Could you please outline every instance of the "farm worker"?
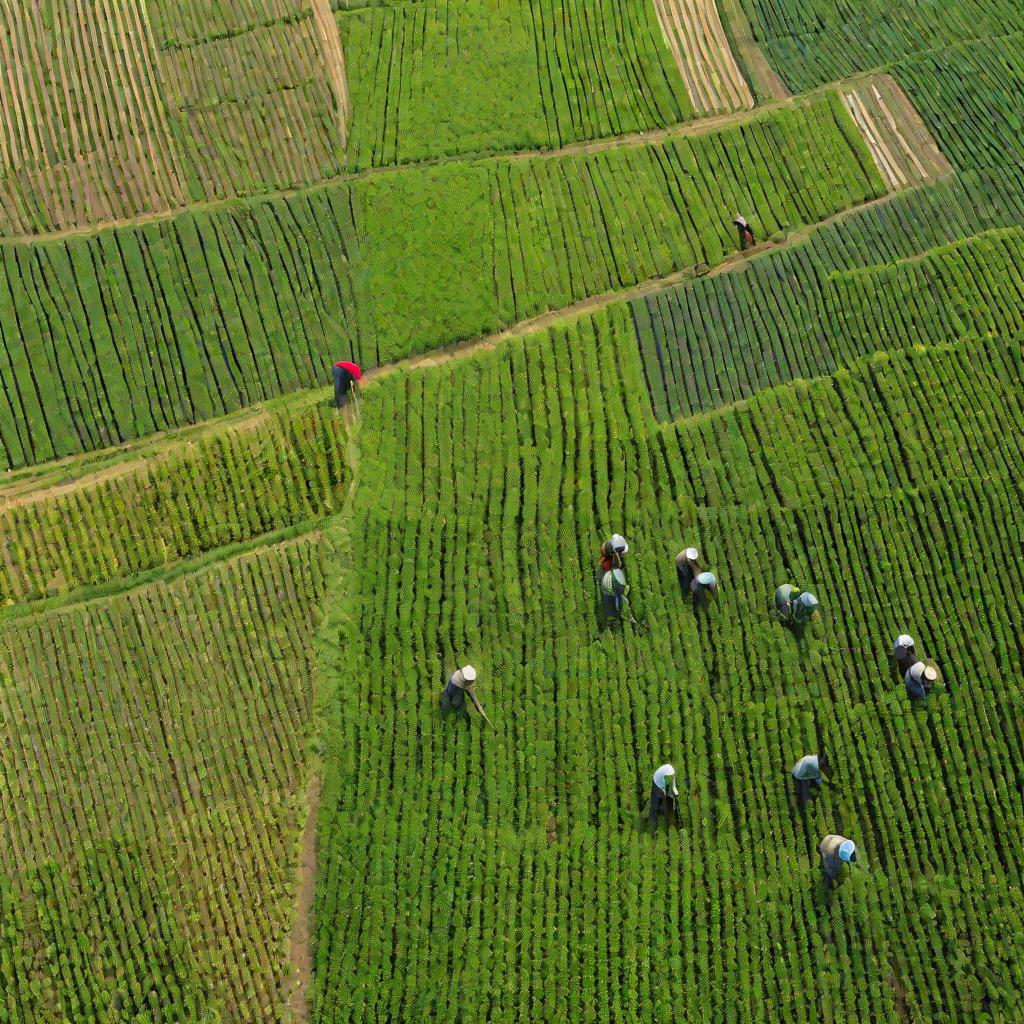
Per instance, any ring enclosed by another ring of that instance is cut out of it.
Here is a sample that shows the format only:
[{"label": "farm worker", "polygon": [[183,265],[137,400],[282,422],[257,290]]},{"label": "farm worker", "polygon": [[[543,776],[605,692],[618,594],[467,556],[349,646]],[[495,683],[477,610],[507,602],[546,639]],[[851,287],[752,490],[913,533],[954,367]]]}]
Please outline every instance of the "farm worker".
[{"label": "farm worker", "polygon": [[918,660],[908,668],[904,676],[904,681],[907,692],[911,699],[924,699],[938,679],[938,672],[936,667],[923,661]]},{"label": "farm worker", "polygon": [[820,787],[823,783],[823,776],[829,780],[833,773],[826,754],[817,754],[807,755],[801,758],[793,765],[791,772],[796,784],[796,791],[801,807],[805,806],[809,802],[812,783]]},{"label": "farm worker", "polygon": [[444,695],[452,709],[461,710],[464,705],[465,694],[468,693],[475,708],[485,720],[489,722],[475,691],[475,682],[478,674],[472,665],[466,665],[455,672],[450,678],[445,690]]},{"label": "farm worker", "polygon": [[340,361],[334,364],[333,371],[335,398],[335,406],[340,409],[345,403],[353,383],[360,380],[362,375],[361,369],[356,363],[348,361]]},{"label": "farm worker", "polygon": [[627,617],[631,618],[629,611],[628,595],[629,589],[623,569],[614,568],[604,573],[601,583],[601,591],[602,605],[606,618],[610,620]]},{"label": "farm worker", "polygon": [[691,581],[690,588],[696,607],[703,607],[711,597],[716,596],[718,587],[715,575],[709,571],[702,571]]},{"label": "farm worker", "polygon": [[830,888],[841,872],[843,865],[856,863],[856,847],[852,841],[842,836],[832,834],[825,837],[821,842],[819,848],[822,870],[826,885]]},{"label": "farm worker", "polygon": [[674,807],[674,802],[678,795],[678,790],[676,784],[675,770],[671,764],[665,764],[658,768],[654,774],[650,797],[649,814],[649,823],[654,823],[660,815],[667,816],[670,809]]},{"label": "farm worker", "polygon": [[904,674],[917,660],[914,641],[912,637],[906,634],[902,634],[897,637],[893,647],[893,655],[900,673]]},{"label": "farm worker", "polygon": [[802,591],[797,587],[791,584],[784,584],[777,589],[774,596],[774,606],[777,613],[784,622],[802,625],[808,622],[818,608],[819,602],[813,594],[807,591]]},{"label": "farm worker", "polygon": [[748,248],[752,247],[756,244],[753,232],[745,218],[741,215],[737,215],[732,222],[738,229],[740,251],[744,251]]},{"label": "farm worker", "polygon": [[699,565],[700,551],[695,547],[689,547],[678,553],[675,559],[676,570],[680,585],[684,592],[689,594],[691,584],[701,570]]},{"label": "farm worker", "polygon": [[603,542],[600,549],[601,561],[601,567],[606,572],[612,569],[624,569],[624,558],[629,549],[625,538],[618,534],[614,534],[611,538]]}]

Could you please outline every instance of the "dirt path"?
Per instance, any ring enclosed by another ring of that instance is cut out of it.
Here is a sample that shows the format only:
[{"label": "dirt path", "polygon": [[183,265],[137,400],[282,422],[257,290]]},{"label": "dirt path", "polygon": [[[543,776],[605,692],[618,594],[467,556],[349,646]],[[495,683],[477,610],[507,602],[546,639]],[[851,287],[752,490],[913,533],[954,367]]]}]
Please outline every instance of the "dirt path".
[{"label": "dirt path", "polygon": [[[173,431],[155,433],[116,449],[75,455],[30,469],[0,484],[0,510],[58,497],[76,490],[100,485],[143,470],[155,461],[166,458],[182,448],[211,435],[252,429],[265,421],[269,414],[267,405],[253,405],[226,419],[222,418],[180,428]],[[102,462],[102,467],[91,471],[88,466]],[[123,452],[126,458],[109,462]]]},{"label": "dirt path", "polygon": [[[251,406],[227,417],[152,435],[116,449],[79,455],[24,471],[0,485],[0,509],[42,501],[144,470],[147,466],[200,439],[224,432],[252,429],[267,419],[273,407],[293,407],[322,400],[329,393],[327,388],[300,391]],[[589,297],[569,306],[548,311],[488,334],[364,371],[364,385],[372,386],[373,382],[399,370],[425,369],[492,350],[505,340],[539,331],[561,320],[577,318],[616,302],[626,302],[701,276],[694,266],[659,277],[648,279],[629,288]],[[765,241],[743,253],[735,252],[702,275],[711,276],[727,273],[770,251],[798,244],[817,230],[889,200],[891,192],[843,211],[821,221],[795,229],[779,242]],[[356,462],[354,438],[351,432],[347,456],[352,470]],[[350,405],[345,414],[351,420],[355,409]],[[102,467],[91,471],[88,466],[102,463]]]},{"label": "dirt path", "polygon": [[316,881],[316,829],[320,796],[320,775],[314,775],[310,780],[307,789],[307,803],[308,811],[303,833],[298,871],[298,880],[295,916],[290,939],[290,962],[293,968],[293,983],[288,1003],[293,1024],[307,1024],[310,1018],[309,1007],[309,991],[312,974],[313,955],[312,942],[312,923]]},{"label": "dirt path", "polygon": [[363,373],[364,383],[370,384],[399,370],[413,370],[440,366],[457,359],[468,358],[494,349],[503,341],[539,331],[557,322],[582,316],[614,303],[630,301],[701,276],[713,277],[732,271],[758,257],[776,249],[790,247],[806,239],[816,231],[860,212],[887,202],[893,194],[887,194],[841,211],[822,221],[795,229],[779,242],[765,241],[744,252],[736,252],[700,275],[695,267],[686,268],[660,277],[652,278],[626,289],[589,297],[570,306],[548,311],[493,333],[374,368]]},{"label": "dirt path", "polygon": [[321,49],[325,66],[337,104],[338,126],[343,150],[347,144],[347,125],[351,107],[347,81],[347,76],[339,26],[333,14],[329,0],[312,0],[312,8],[314,19],[321,42]]}]

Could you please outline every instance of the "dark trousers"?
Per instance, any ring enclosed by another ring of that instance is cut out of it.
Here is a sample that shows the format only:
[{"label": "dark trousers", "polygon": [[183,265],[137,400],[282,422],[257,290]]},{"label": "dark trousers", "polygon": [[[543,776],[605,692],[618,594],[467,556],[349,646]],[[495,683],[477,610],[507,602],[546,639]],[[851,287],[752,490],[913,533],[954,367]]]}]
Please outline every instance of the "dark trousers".
[{"label": "dark trousers", "polygon": [[796,792],[799,803],[801,807],[805,806],[810,800],[812,780],[806,780],[794,779],[796,788]]},{"label": "dark trousers", "polygon": [[349,392],[351,388],[353,378],[350,372],[342,367],[334,366],[333,371],[335,404],[337,408],[341,408],[345,404]]},{"label": "dark trousers", "polygon": [[670,811],[674,806],[674,799],[668,796],[661,788],[656,785],[652,784],[649,808],[649,815],[648,819],[649,823],[654,823],[663,815],[667,818]]},{"label": "dark trousers", "polygon": [[684,564],[681,566],[677,564],[677,576],[681,590],[684,596],[689,595],[692,582],[694,578],[693,570],[689,564]]},{"label": "dark trousers", "polygon": [[462,710],[465,700],[465,691],[453,683],[449,682],[446,687],[444,694],[449,707],[453,710]]}]

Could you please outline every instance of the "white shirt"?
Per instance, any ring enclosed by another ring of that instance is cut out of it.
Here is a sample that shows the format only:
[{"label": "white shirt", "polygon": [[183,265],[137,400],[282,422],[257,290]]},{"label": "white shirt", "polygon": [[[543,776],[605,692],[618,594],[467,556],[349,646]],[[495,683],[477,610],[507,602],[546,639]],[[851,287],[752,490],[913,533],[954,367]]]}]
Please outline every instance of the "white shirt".
[{"label": "white shirt", "polygon": [[[674,772],[673,766],[669,764],[665,764],[657,769],[653,777],[654,784],[664,792],[666,788],[666,777]],[[673,778],[672,787],[672,795],[677,797],[678,791]]]}]

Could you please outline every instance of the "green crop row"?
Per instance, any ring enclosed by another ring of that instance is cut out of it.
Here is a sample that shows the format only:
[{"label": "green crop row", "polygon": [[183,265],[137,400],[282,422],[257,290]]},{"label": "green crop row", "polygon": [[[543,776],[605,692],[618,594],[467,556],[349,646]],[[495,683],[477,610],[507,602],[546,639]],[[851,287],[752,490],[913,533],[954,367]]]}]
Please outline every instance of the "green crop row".
[{"label": "green crop row", "polygon": [[329,365],[337,358],[352,357],[367,367],[492,330],[510,322],[701,262],[715,263],[736,246],[731,216],[747,209],[761,233],[820,219],[881,193],[883,186],[840,101],[834,94],[709,134],[579,156],[407,170],[283,198],[236,204],[135,227],[46,243],[0,247],[0,421],[1,465],[20,466],[196,422],[287,391],[329,380]]},{"label": "green crop row", "polygon": [[949,341],[970,334],[1008,335],[1024,329],[1024,281],[1020,261],[1024,237],[1024,228],[1009,228],[989,232],[917,257],[885,266],[860,269],[837,274],[830,279],[829,301],[840,352],[870,352],[886,334],[894,335],[902,346]]},{"label": "green crop row", "polygon": [[332,513],[347,473],[344,463],[345,432],[341,417],[323,406],[293,412],[271,413],[248,424],[172,448],[167,455],[142,462],[125,473],[114,472],[93,485],[88,480],[51,498],[45,491],[0,512],[0,601],[12,603],[65,593],[79,588],[135,575]]},{"label": "green crop row", "polygon": [[641,0],[518,0],[500,5],[491,0],[475,0],[455,6],[431,1],[363,6],[338,15],[352,97],[352,127],[347,159],[351,170],[461,153],[560,146],[574,141],[664,127],[693,117],[693,109],[660,29],[652,3]]},{"label": "green crop row", "polygon": [[[745,408],[660,430],[651,415],[627,306],[614,306],[588,319],[423,373],[394,375],[367,391],[349,563],[326,599],[351,611],[325,745],[314,1021],[453,1019],[479,1014],[502,1021],[738,1020],[764,1022],[911,1018],[946,1021],[1020,1014],[1024,956],[989,927],[1022,928],[1023,828],[1013,774],[1024,753],[1016,723],[1023,653],[1020,482],[1019,350],[981,342],[865,360],[847,376],[762,394]],[[615,528],[627,535],[635,628],[601,631],[595,578],[596,545]],[[905,628],[944,666],[947,687],[915,711],[887,662],[892,638]],[[816,843],[833,830],[855,837],[868,868],[828,899],[817,889]],[[687,541],[699,545],[723,586],[708,617],[697,617],[679,592],[672,557]],[[824,745],[838,762],[835,782],[802,817],[793,806],[787,769],[799,755]],[[640,826],[652,770],[672,759],[684,783],[677,829],[649,834]],[[773,588],[789,578],[814,588],[823,611],[800,642],[766,613]],[[441,713],[437,702],[446,673],[468,660],[480,671],[478,690],[494,726]],[[929,418],[917,419],[914,392],[925,386],[940,391]],[[1000,386],[985,385],[975,370],[984,353]],[[361,686],[367,666],[390,682],[387,688]]]},{"label": "green crop row", "polygon": [[0,627],[3,667],[0,689],[0,805],[18,810],[6,815],[0,861],[0,1019],[23,1024],[71,1021],[263,1021],[280,1019],[290,974],[286,966],[298,851],[297,833],[305,814],[305,747],[311,715],[312,632],[324,581],[316,542],[277,546],[168,585],[152,585],[119,597],[20,620]]},{"label": "green crop row", "polygon": [[980,477],[991,472],[1009,479],[1023,462],[1024,405],[1021,398],[1024,359],[1019,338],[1009,341],[986,339],[891,353],[877,352],[830,376],[760,391],[750,399],[735,406],[678,421],[665,431],[674,443],[665,449],[674,490],[683,502],[719,507],[756,505],[769,496],[788,509],[851,502],[864,495],[929,487],[935,480]]},{"label": "green crop row", "polygon": [[[762,388],[830,373],[868,351],[903,348],[920,340],[939,341],[993,329],[1012,332],[1021,315],[1012,251],[1017,233],[987,235],[994,225],[1024,225],[1024,199],[1012,176],[997,173],[969,176],[891,197],[885,204],[851,214],[842,224],[826,226],[800,244],[758,258],[735,271],[692,282],[635,301],[631,308],[656,416],[667,420],[741,400]],[[941,314],[930,304],[941,299],[910,294],[955,260],[957,282],[946,284]],[[849,271],[845,269],[895,263],[895,268]],[[944,244],[978,234],[946,253]]]},{"label": "green crop row", "polygon": [[876,68],[887,67],[904,58],[941,50],[971,40],[982,40],[1024,30],[1024,14],[1011,0],[982,3],[972,0],[914,2],[910,0],[859,0],[855,3],[825,4],[815,0],[742,0],[742,6],[754,29],[755,38],[772,65],[792,91],[802,91]]}]

